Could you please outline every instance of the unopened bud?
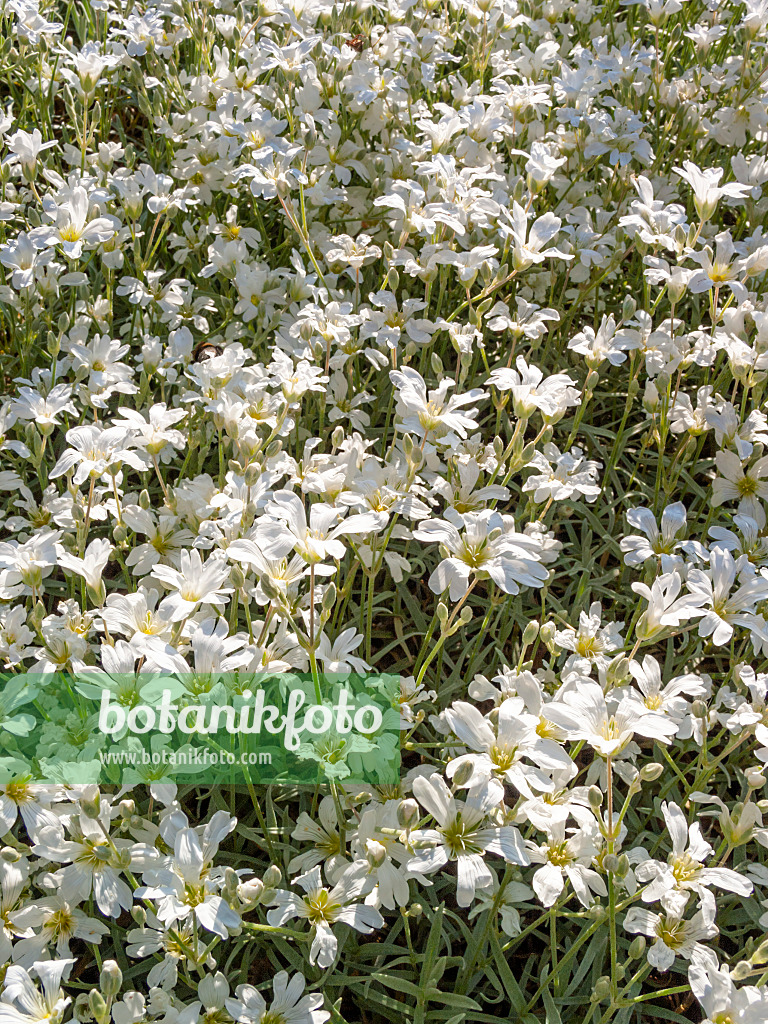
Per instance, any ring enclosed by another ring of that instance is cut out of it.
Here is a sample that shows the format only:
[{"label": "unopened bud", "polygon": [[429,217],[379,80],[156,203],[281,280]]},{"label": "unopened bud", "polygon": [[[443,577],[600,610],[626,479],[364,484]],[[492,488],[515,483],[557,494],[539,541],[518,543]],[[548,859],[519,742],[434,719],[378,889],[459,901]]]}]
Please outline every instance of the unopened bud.
[{"label": "unopened bud", "polygon": [[282,873],[280,869],[277,865],[270,865],[270,866],[263,875],[263,883],[266,888],[276,888],[279,884],[282,878]]},{"label": "unopened bud", "polygon": [[619,655],[612,659],[607,668],[607,681],[614,686],[619,684],[629,676],[629,659],[623,655]]},{"label": "unopened bud", "polygon": [[151,506],[151,501],[150,496],[147,490],[143,489],[140,493],[139,498],[139,503],[140,507],[144,510],[149,510]]},{"label": "unopened bud", "polygon": [[15,863],[19,861],[21,856],[17,850],[9,846],[4,846],[0,851],[0,858],[6,863]]},{"label": "unopened bud", "polygon": [[600,1002],[608,998],[611,993],[611,982],[609,977],[605,976],[601,976],[595,984],[591,997],[591,1002]]},{"label": "unopened bud", "polygon": [[230,572],[230,578],[232,583],[236,590],[240,590],[244,586],[245,580],[245,576],[241,568],[237,565],[232,565]]},{"label": "unopened bud", "polygon": [[692,713],[696,718],[703,719],[707,717],[708,712],[706,703],[699,699],[692,701],[691,707]]},{"label": "unopened bud", "polygon": [[658,410],[660,402],[660,398],[658,389],[655,383],[650,380],[646,382],[644,394],[642,402],[644,410],[649,414],[653,414]]},{"label": "unopened bud", "polygon": [[99,980],[102,994],[108,998],[112,998],[119,993],[122,984],[123,976],[116,960],[104,960]]},{"label": "unopened bud", "polygon": [[345,433],[344,429],[341,425],[337,425],[333,430],[331,439],[333,448],[335,449],[339,449],[343,443],[345,438]]},{"label": "unopened bud", "polygon": [[628,951],[630,958],[634,960],[639,959],[644,955],[647,945],[645,936],[639,935],[630,943]]},{"label": "unopened bud", "polygon": [[81,797],[79,802],[81,811],[87,818],[94,820],[99,817],[100,809],[100,794],[97,786],[89,786],[85,794]]},{"label": "unopened bud", "polygon": [[97,1021],[103,1020],[107,1014],[107,1005],[101,993],[97,989],[92,989],[88,994],[88,1004],[90,1012]]},{"label": "unopened bud", "polygon": [[539,632],[539,624],[537,620],[532,620],[527,624],[523,633],[522,643],[524,648],[526,648],[534,642]]},{"label": "unopened bud", "polygon": [[532,441],[525,445],[520,454],[520,460],[523,465],[528,465],[533,458],[536,452],[536,448],[535,443]]},{"label": "unopened bud", "polygon": [[606,854],[603,860],[603,865],[606,871],[613,873],[617,873],[619,862],[619,858],[614,854]]},{"label": "unopened bud", "polygon": [[455,786],[459,788],[466,786],[470,781],[474,774],[474,767],[472,761],[463,761],[453,774],[452,780]]},{"label": "unopened bud", "polygon": [[419,815],[419,805],[414,799],[403,799],[399,805],[397,811],[397,817],[400,827],[407,830],[411,828],[418,821]]},{"label": "unopened bud", "polygon": [[255,878],[240,883],[237,889],[237,893],[240,899],[246,904],[255,904],[259,902],[265,890],[264,883],[259,879]]},{"label": "unopened bud", "polygon": [[540,639],[551,654],[555,654],[555,648],[554,639],[556,631],[556,624],[551,620],[542,625],[540,629]]},{"label": "unopened bud", "polygon": [[139,905],[134,905],[131,909],[130,913],[137,925],[141,928],[146,924],[147,916],[145,908]]},{"label": "unopened bud", "polygon": [[322,610],[329,613],[334,608],[337,598],[337,590],[335,584],[332,582],[328,584],[323,593],[322,602]]},{"label": "unopened bud", "polygon": [[435,351],[431,355],[431,366],[434,374],[439,379],[443,376],[444,370],[443,363],[439,355]]},{"label": "unopened bud", "polygon": [[752,968],[752,964],[747,960],[740,960],[730,974],[730,978],[735,981],[743,981],[751,974]]},{"label": "unopened bud", "polygon": [[444,627],[447,622],[449,616],[449,612],[447,606],[443,602],[439,602],[437,606],[436,613],[438,619],[441,627]]},{"label": "unopened bud", "polygon": [[603,794],[599,787],[592,785],[588,791],[588,801],[590,806],[594,811],[601,807],[603,800]]},{"label": "unopened bud", "polygon": [[368,840],[366,844],[366,859],[371,870],[375,870],[383,865],[387,858],[386,848],[382,844],[375,840]]},{"label": "unopened bud", "polygon": [[626,295],[623,302],[622,309],[622,320],[627,321],[633,317],[637,308],[637,303],[634,297],[630,295]]},{"label": "unopened bud", "polygon": [[656,780],[660,777],[664,770],[663,766],[657,762],[652,762],[643,766],[639,774],[643,782],[652,782]]}]

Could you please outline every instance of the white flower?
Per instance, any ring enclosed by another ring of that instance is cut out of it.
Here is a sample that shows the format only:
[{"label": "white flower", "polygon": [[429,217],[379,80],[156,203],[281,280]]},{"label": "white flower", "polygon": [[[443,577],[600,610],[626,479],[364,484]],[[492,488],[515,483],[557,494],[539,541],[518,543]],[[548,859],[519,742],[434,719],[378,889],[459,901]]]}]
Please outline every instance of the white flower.
[{"label": "white flower", "polygon": [[391,370],[389,376],[397,391],[398,410],[403,420],[402,425],[404,430],[412,430],[419,434],[448,443],[453,434],[466,439],[469,431],[477,428],[476,409],[463,410],[462,406],[478,402],[487,395],[482,389],[473,389],[463,394],[448,397],[447,391],[455,385],[451,379],[443,377],[437,389],[428,392],[424,380],[417,371],[406,366],[401,370]]},{"label": "white flower", "polygon": [[540,718],[536,715],[526,713],[524,701],[518,697],[511,697],[500,703],[494,725],[476,707],[464,701],[456,701],[444,712],[444,718],[457,737],[475,753],[464,754],[450,760],[446,767],[446,774],[450,779],[467,764],[473,769],[463,786],[471,787],[482,784],[495,777],[510,783],[526,797],[533,797],[533,790],[550,793],[554,788],[552,772],[569,772],[575,770],[570,759],[557,742],[539,736]]},{"label": "white flower", "polygon": [[86,248],[93,248],[113,237],[120,225],[118,219],[112,216],[98,216],[89,220],[90,204],[89,195],[83,187],[77,186],[71,191],[71,197],[57,205],[52,199],[45,199],[44,206],[45,213],[55,223],[34,229],[29,235],[41,249],[50,245],[60,245],[67,259],[78,259]]},{"label": "white flower", "polygon": [[600,685],[586,680],[578,684],[578,689],[566,691],[560,700],[547,704],[546,717],[561,729],[572,740],[584,740],[603,757],[618,756],[630,743],[635,733],[667,744],[678,729],[663,715],[652,712],[643,713],[637,705],[626,698],[619,700],[605,696]]},{"label": "white flower", "polygon": [[662,811],[672,842],[672,848],[667,864],[651,859],[641,861],[634,870],[639,881],[650,883],[642,891],[642,900],[649,903],[659,901],[666,912],[677,917],[683,916],[691,894],[697,895],[703,908],[714,918],[715,910],[715,899],[707,886],[715,886],[745,897],[752,893],[753,885],[749,880],[735,871],[722,867],[705,867],[703,861],[715,851],[704,839],[698,821],[688,826],[684,813],[676,804],[663,802]]},{"label": "white flower", "polygon": [[680,540],[680,534],[686,524],[687,511],[682,501],[665,507],[662,513],[660,529],[653,513],[650,509],[642,507],[630,509],[627,513],[627,520],[630,525],[642,531],[644,537],[634,535],[622,538],[620,545],[626,565],[637,566],[650,558],[657,557],[674,552]]},{"label": "white flower", "polygon": [[644,934],[654,940],[647,954],[648,963],[658,971],[663,973],[669,970],[677,956],[691,961],[693,965],[717,969],[718,963],[715,953],[701,942],[718,934],[718,930],[711,916],[700,910],[690,919],[685,919],[671,914],[659,915],[634,906],[628,912],[624,921],[624,927],[628,932]]},{"label": "white flower", "polygon": [[591,829],[584,826],[566,830],[565,821],[552,821],[547,828],[547,840],[540,845],[533,841],[526,841],[526,848],[533,864],[542,864],[533,875],[531,884],[543,906],[551,908],[563,890],[566,881],[570,882],[576,897],[583,906],[588,907],[594,902],[596,896],[607,896],[607,888],[602,878],[590,865],[599,851],[596,843],[597,829],[595,824]]},{"label": "white flower", "polygon": [[500,222],[499,227],[502,233],[511,235],[513,243],[513,268],[519,272],[552,257],[571,261],[573,256],[565,253],[554,247],[546,248],[547,244],[557,235],[561,227],[561,220],[550,211],[536,219],[529,231],[527,212],[513,199],[511,216],[505,209],[501,211],[509,226]]},{"label": "white flower", "polygon": [[567,374],[561,373],[546,377],[538,367],[528,365],[522,356],[518,356],[516,361],[517,371],[504,367],[492,371],[487,383],[502,391],[511,391],[513,409],[516,416],[527,420],[537,409],[542,413],[545,423],[554,423],[565,413],[566,409],[580,404],[581,396],[574,386],[575,382]]},{"label": "white flower", "polygon": [[173,840],[173,854],[164,858],[160,866],[156,867],[150,862],[143,870],[144,885],[135,891],[137,897],[156,901],[156,915],[164,925],[169,926],[193,914],[200,926],[225,940],[242,925],[240,917],[220,893],[223,882],[223,869],[212,868],[212,863],[222,839],[235,828],[237,821],[224,811],[217,811],[200,835],[194,828],[179,828]]},{"label": "white flower", "polygon": [[521,586],[540,587],[548,578],[548,572],[540,563],[536,540],[523,534],[504,533],[504,522],[500,514],[491,510],[476,513],[466,513],[458,518],[463,528],[462,533],[451,523],[439,519],[422,521],[413,533],[414,539],[429,543],[439,542],[446,550],[446,555],[430,576],[429,585],[434,593],[441,594],[448,588],[451,601],[456,601],[465,596],[470,586],[470,578],[490,579],[506,593],[518,594]]},{"label": "white flower", "polygon": [[[729,641],[733,634],[735,626],[741,626],[759,633],[764,625],[762,619],[755,615],[757,605],[768,598],[768,580],[756,574],[744,555],[737,562],[727,549],[716,547],[711,550],[708,570],[691,569],[685,582],[689,593],[677,603],[683,618],[700,618],[698,632],[701,637],[711,637],[714,644],[721,646]],[[741,586],[731,593],[738,574]]]},{"label": "white flower", "polygon": [[761,503],[768,500],[768,460],[768,456],[761,457],[745,470],[743,462],[733,451],[721,450],[716,455],[716,465],[720,475],[713,481],[712,506],[717,507],[728,501],[739,501],[738,509],[741,514],[757,519],[764,514]]},{"label": "white flower", "polygon": [[720,965],[707,963],[692,963],[688,972],[689,984],[705,1015],[702,1024],[720,1024],[730,1020],[736,1024],[760,1024],[768,1019],[768,992],[755,986],[744,986],[737,988],[730,976],[727,964]]},{"label": "white flower", "polygon": [[317,1024],[323,1024],[332,1015],[323,1008],[323,995],[317,992],[304,995],[305,977],[299,973],[290,978],[286,971],[280,971],[273,978],[273,998],[269,1006],[259,990],[248,984],[237,986],[235,998],[225,998],[225,1005],[228,1012],[238,1024]]},{"label": "white flower", "polygon": [[12,965],[7,968],[0,997],[0,1024],[60,1024],[71,999],[62,989],[62,982],[69,974],[75,959],[67,958],[52,961],[36,962],[31,966],[42,984],[42,989],[36,987],[27,970],[18,965]]},{"label": "white flower", "polygon": [[309,954],[309,962],[323,968],[331,966],[336,958],[338,940],[332,929],[332,925],[340,923],[347,924],[366,935],[383,926],[383,919],[378,910],[373,907],[354,902],[364,886],[364,879],[360,877],[354,879],[344,876],[330,889],[322,886],[320,867],[314,867],[293,880],[304,892],[303,897],[282,889],[277,891],[271,902],[272,909],[267,914],[268,924],[281,927],[286,921],[296,918],[309,920],[312,928],[312,942]]},{"label": "white flower", "polygon": [[694,205],[701,221],[707,221],[713,216],[720,198],[724,196],[735,198],[742,197],[749,193],[749,187],[734,182],[721,186],[717,185],[724,172],[723,167],[709,168],[702,171],[698,166],[691,161],[684,161],[682,168],[676,167],[672,169],[690,185],[694,193]]},{"label": "white flower", "polygon": [[413,792],[419,802],[437,822],[437,829],[415,830],[410,833],[411,840],[420,847],[408,865],[410,871],[428,874],[438,870],[450,861],[456,861],[457,879],[457,902],[460,907],[467,907],[472,903],[477,888],[489,888],[493,883],[493,875],[483,859],[486,852],[494,853],[512,864],[526,865],[530,862],[518,830],[512,826],[492,826],[488,819],[489,812],[503,799],[503,785],[494,779],[468,792],[466,800],[457,802],[441,776],[434,774],[428,777],[419,776],[414,779]]},{"label": "white flower", "polygon": [[99,538],[90,542],[85,550],[84,557],[80,558],[66,551],[62,551],[59,555],[59,564],[84,578],[89,588],[97,592],[102,580],[102,575],[113,549],[113,545],[106,538]]},{"label": "white flower", "polygon": [[180,568],[177,570],[170,566],[159,564],[154,566],[152,574],[173,592],[163,600],[159,613],[167,621],[177,622],[188,617],[200,603],[223,608],[227,603],[225,595],[232,593],[232,588],[222,586],[229,576],[229,569],[224,558],[214,554],[204,563],[197,549],[181,550],[179,557]]}]

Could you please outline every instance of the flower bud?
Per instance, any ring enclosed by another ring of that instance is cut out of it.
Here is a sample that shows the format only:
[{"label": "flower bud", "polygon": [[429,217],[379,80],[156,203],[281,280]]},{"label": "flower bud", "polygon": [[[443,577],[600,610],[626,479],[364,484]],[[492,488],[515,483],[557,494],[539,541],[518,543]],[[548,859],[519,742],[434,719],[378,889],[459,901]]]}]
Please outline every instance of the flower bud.
[{"label": "flower bud", "polygon": [[418,821],[420,812],[418,803],[413,799],[408,798],[401,801],[397,810],[397,820],[401,828],[408,830]]},{"label": "flower bud", "polygon": [[456,787],[461,788],[467,785],[474,775],[474,767],[471,761],[462,761],[453,774],[452,781]]},{"label": "flower bud", "polygon": [[108,1012],[106,1003],[100,992],[93,988],[88,994],[88,1003],[89,1009],[92,1015],[97,1021],[101,1021],[105,1019]]},{"label": "flower bud", "polygon": [[81,811],[87,819],[95,820],[99,817],[100,809],[100,794],[97,786],[89,784],[79,802]]},{"label": "flower bud", "polygon": [[647,945],[645,936],[638,934],[630,944],[628,952],[631,959],[639,959],[644,955]]},{"label": "flower bud", "polygon": [[256,878],[240,883],[237,889],[237,895],[242,902],[247,905],[254,905],[259,902],[265,890],[264,882]]},{"label": "flower bud", "polygon": [[119,993],[122,984],[123,976],[116,960],[104,960],[99,980],[102,994],[108,998],[112,998]]},{"label": "flower bud", "polygon": [[144,510],[149,510],[151,507],[151,500],[148,492],[145,488],[140,492],[139,499],[139,503],[140,507]]},{"label": "flower bud", "polygon": [[600,1002],[608,998],[611,993],[611,982],[609,977],[605,976],[601,976],[596,982],[590,998],[592,1002]]},{"label": "flower bud", "polygon": [[375,840],[368,840],[366,844],[366,859],[370,869],[373,870],[377,869],[383,865],[387,858],[386,848],[382,844]]},{"label": "flower bud", "polygon": [[551,620],[542,625],[540,629],[540,638],[551,655],[554,654],[556,649],[554,642],[554,638],[556,630],[556,624]]},{"label": "flower bud", "polygon": [[692,713],[696,718],[703,719],[707,718],[708,711],[706,703],[699,699],[697,699],[692,702],[691,707]]},{"label": "flower bud", "polygon": [[0,858],[6,863],[15,863],[19,861],[21,856],[17,850],[9,846],[4,846],[0,851]]},{"label": "flower bud", "polygon": [[649,414],[655,414],[659,408],[660,398],[658,388],[652,380],[647,380],[642,402],[644,410]]},{"label": "flower bud", "polygon": [[619,866],[619,858],[614,854],[606,854],[603,860],[603,865],[606,871],[616,874]]},{"label": "flower bud", "polygon": [[526,648],[534,642],[539,632],[539,624],[537,620],[533,620],[528,622],[523,633],[522,643],[524,648]]},{"label": "flower bud", "polygon": [[245,468],[243,476],[245,485],[250,488],[256,484],[261,474],[261,466],[257,463],[251,463]]},{"label": "flower bud", "polygon": [[603,800],[603,794],[599,787],[592,785],[588,791],[588,801],[590,806],[594,811],[601,807]]},{"label": "flower bud", "polygon": [[607,681],[612,686],[618,685],[629,677],[629,659],[625,656],[620,654],[612,659],[607,668]]},{"label": "flower bud", "polygon": [[743,981],[749,976],[752,970],[752,964],[747,960],[740,960],[730,974],[730,978],[734,981]]},{"label": "flower bud", "polygon": [[131,909],[130,913],[139,928],[143,928],[146,923],[147,915],[145,908],[139,905],[134,905]]},{"label": "flower bud", "polygon": [[652,782],[659,778],[663,772],[664,768],[659,762],[652,762],[643,766],[643,767],[640,771],[640,778],[645,782]]},{"label": "flower bud", "polygon": [[240,590],[244,586],[245,580],[245,576],[241,568],[236,564],[231,567],[230,576],[231,581],[236,590]]},{"label": "flower bud", "polygon": [[337,599],[337,589],[334,583],[332,582],[328,584],[323,593],[322,602],[322,610],[330,613],[334,607]]},{"label": "flower bud", "polygon": [[277,865],[271,865],[263,875],[263,883],[266,888],[276,888],[279,884],[282,878],[282,873],[280,869]]}]

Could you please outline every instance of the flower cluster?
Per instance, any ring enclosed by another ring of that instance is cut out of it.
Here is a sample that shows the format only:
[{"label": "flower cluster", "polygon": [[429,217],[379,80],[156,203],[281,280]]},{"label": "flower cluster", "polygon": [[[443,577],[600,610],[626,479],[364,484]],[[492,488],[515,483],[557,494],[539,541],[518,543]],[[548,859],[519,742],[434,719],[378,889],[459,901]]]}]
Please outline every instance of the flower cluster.
[{"label": "flower cluster", "polygon": [[[768,797],[768,157],[768,6],[764,0],[199,0],[0,0],[0,671],[0,1024],[296,1024],[516,1020],[590,1024],[698,1017],[715,1024],[768,1021]],[[55,694],[69,677],[106,672],[115,700],[128,709],[159,673],[186,680],[182,703],[260,673],[365,674],[373,670],[399,675],[402,773],[398,786],[356,785],[344,745],[315,754],[334,766],[327,787],[182,785],[153,763],[117,787],[77,776],[109,744],[86,715],[59,709]],[[19,758],[32,701],[45,720],[34,765]],[[56,763],[61,783],[40,782]]]}]

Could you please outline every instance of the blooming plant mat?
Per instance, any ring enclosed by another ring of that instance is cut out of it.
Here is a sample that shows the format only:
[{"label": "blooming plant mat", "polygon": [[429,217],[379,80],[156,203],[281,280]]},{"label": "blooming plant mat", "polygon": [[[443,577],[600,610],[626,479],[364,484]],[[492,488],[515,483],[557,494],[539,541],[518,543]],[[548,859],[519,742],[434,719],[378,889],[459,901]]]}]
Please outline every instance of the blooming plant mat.
[{"label": "blooming plant mat", "polygon": [[0,1024],[605,1024],[768,1023],[768,527],[768,0],[0,0]]}]

